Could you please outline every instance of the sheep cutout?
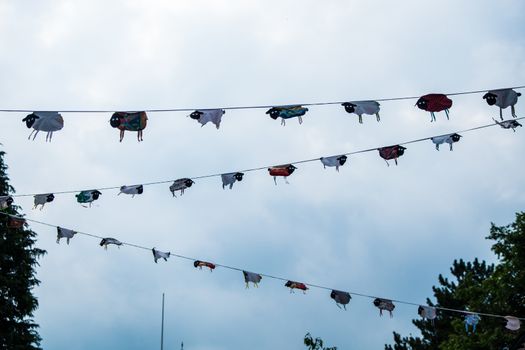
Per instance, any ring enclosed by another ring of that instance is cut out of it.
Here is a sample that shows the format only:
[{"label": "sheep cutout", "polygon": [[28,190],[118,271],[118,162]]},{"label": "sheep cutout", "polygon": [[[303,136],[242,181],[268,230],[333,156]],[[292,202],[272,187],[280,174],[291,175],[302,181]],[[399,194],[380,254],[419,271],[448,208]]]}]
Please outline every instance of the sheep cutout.
[{"label": "sheep cutout", "polygon": [[298,105],[295,106],[273,107],[266,112],[266,114],[269,114],[271,118],[275,120],[280,117],[282,118],[281,125],[286,126],[286,120],[291,118],[298,117],[299,123],[301,125],[303,121],[301,116],[305,115],[308,110],[309,109]]},{"label": "sheep cutout", "polygon": [[236,173],[229,173],[223,174],[221,175],[222,183],[222,187],[224,190],[226,186],[229,186],[229,189],[232,189],[233,185],[236,181],[242,181],[243,179],[244,173],[238,172],[234,172]]},{"label": "sheep cutout", "polygon": [[309,288],[303,283],[292,281],[288,280],[285,284],[285,288],[286,287],[290,288],[290,293],[294,293],[294,289],[298,289],[303,291],[304,294],[306,294],[306,292]]},{"label": "sheep cutout", "polygon": [[428,95],[421,96],[418,100],[416,104],[420,109],[427,111],[431,113],[431,122],[436,121],[435,112],[445,111],[446,116],[448,121],[449,117],[449,110],[453,104],[452,100],[447,97],[446,95],[442,94],[426,94]]},{"label": "sheep cutout", "polygon": [[508,120],[500,122],[493,118],[494,122],[504,129],[512,129],[514,133],[517,127],[522,127],[522,126],[518,121],[514,120]]},{"label": "sheep cutout", "polygon": [[40,207],[41,205],[40,210],[42,210],[45,204],[53,201],[55,197],[54,196],[52,193],[47,193],[49,194],[38,194],[34,196],[34,205],[33,209],[37,209],[40,204]]},{"label": "sheep cutout", "polygon": [[61,238],[66,238],[66,242],[68,246],[71,238],[72,239],[77,232],[73,230],[57,227],[57,238],[56,243],[59,244]]},{"label": "sheep cutout", "polygon": [[276,178],[277,176],[281,176],[285,178],[284,179],[285,183],[289,184],[288,180],[287,182],[287,177],[291,175],[297,168],[294,165],[290,164],[286,164],[288,165],[284,165],[276,166],[268,168],[269,174],[269,175],[273,176],[274,181],[275,185],[277,185]]},{"label": "sheep cutout", "polygon": [[380,120],[379,112],[380,110],[380,104],[376,101],[358,101],[356,102],[346,102],[341,104],[345,109],[346,113],[355,113],[359,118],[359,123],[361,124],[363,123],[362,114],[375,115],[378,123]]},{"label": "sheep cutout", "polygon": [[15,217],[9,216],[8,219],[7,224],[7,228],[14,229],[21,229],[24,225],[26,221],[24,220],[26,219]]},{"label": "sheep cutout", "polygon": [[486,93],[483,97],[486,101],[488,105],[492,106],[495,105],[499,107],[501,121],[502,119],[503,121],[502,110],[510,106],[511,108],[511,113],[512,117],[517,118],[515,111],[515,105],[518,101],[518,97],[522,94],[517,92],[512,89],[501,89],[499,90],[492,90]]},{"label": "sheep cutout", "polygon": [[260,274],[255,273],[251,272],[243,271],[244,278],[246,285],[246,289],[250,288],[249,287],[249,282],[252,282],[256,288],[257,286],[258,288],[258,283],[261,281],[262,277]]},{"label": "sheep cutout", "polygon": [[122,194],[122,193],[130,195],[131,195],[133,199],[135,195],[144,193],[143,192],[143,185],[135,185],[131,186],[121,186],[118,195]]},{"label": "sheep cutout", "polygon": [[[85,190],[87,191],[82,191],[78,194],[74,196],[77,198],[77,203],[89,203],[89,207],[91,207],[93,201],[97,200],[102,193],[100,191],[96,190]],[[83,207],[87,207],[83,205]]]},{"label": "sheep cutout", "polygon": [[341,308],[341,304],[343,307],[345,311],[346,309],[346,305],[350,302],[351,298],[351,295],[347,292],[335,290],[332,290],[330,296],[336,303],[337,307]]},{"label": "sheep cutout", "polygon": [[120,131],[120,143],[123,140],[125,131],[137,131],[137,139],[139,142],[143,141],[143,131],[146,127],[148,118],[146,112],[115,112],[110,119],[110,125],[114,128],[118,128]]},{"label": "sheep cutout", "polygon": [[11,206],[13,202],[13,198],[10,196],[0,196],[0,210],[6,209]]},{"label": "sheep cutout", "polygon": [[123,243],[118,240],[114,238],[109,238],[103,238],[100,243],[99,245],[102,246],[104,246],[104,249],[107,250],[108,245],[112,244],[117,246],[120,247]]},{"label": "sheep cutout", "polygon": [[345,155],[339,155],[341,156],[321,157],[320,160],[326,170],[327,165],[329,167],[335,167],[337,172],[339,172],[339,167],[344,165],[345,164],[347,160],[347,156]]},{"label": "sheep cutout", "polygon": [[221,109],[211,109],[207,110],[197,110],[193,112],[188,116],[195,120],[196,120],[200,123],[202,127],[209,122],[213,123],[217,129],[219,129],[222,117],[225,113],[225,110]]},{"label": "sheep cutout", "polygon": [[175,192],[176,191],[180,191],[180,195],[183,195],[185,189],[191,187],[194,183],[194,181],[188,178],[180,178],[182,179],[175,180],[173,184],[171,185],[170,185],[169,189],[174,197],[176,197]]},{"label": "sheep cutout", "polygon": [[210,262],[203,261],[197,260],[193,264],[195,268],[203,269],[201,268],[206,267],[210,269],[210,273],[211,272],[216,268],[216,265]]},{"label": "sheep cutout", "polygon": [[405,147],[399,145],[395,145],[393,146],[383,147],[378,149],[380,157],[384,159],[387,164],[388,167],[389,165],[388,160],[394,159],[396,165],[397,167],[398,163],[397,158],[403,155],[406,149]]},{"label": "sheep cutout", "polygon": [[437,151],[438,150],[439,152],[439,146],[444,143],[448,143],[450,148],[450,151],[453,151],[453,143],[455,143],[459,141],[462,136],[456,133],[451,134],[432,137],[431,140],[435,145]]},{"label": "sheep cutout", "polygon": [[470,334],[469,327],[472,327],[472,333],[475,333],[477,325],[481,319],[479,315],[475,314],[470,314],[465,316],[465,320],[464,320],[466,332]]},{"label": "sheep cutout", "polygon": [[28,138],[28,140],[30,139],[32,134],[36,131],[33,137],[33,141],[35,139],[39,131],[47,132],[46,137],[46,142],[51,142],[52,138],[53,132],[58,131],[62,129],[64,125],[64,121],[62,116],[57,112],[33,112],[21,120],[26,123],[27,128],[33,128],[33,129]]},{"label": "sheep cutout", "polygon": [[391,300],[379,298],[376,298],[373,302],[373,303],[380,311],[380,316],[382,316],[383,309],[384,310],[389,311],[390,316],[392,319],[393,315],[392,312],[395,308],[395,306]]},{"label": "sheep cutout", "polygon": [[153,258],[154,256],[154,261],[156,264],[159,259],[164,259],[164,261],[168,261],[167,260],[170,256],[171,253],[169,252],[164,252],[157,250],[154,248],[152,248]]},{"label": "sheep cutout", "polygon": [[511,316],[505,316],[504,318],[506,319],[507,323],[505,327],[507,329],[512,331],[516,331],[520,329],[521,325],[521,321],[517,317]]},{"label": "sheep cutout", "polygon": [[430,320],[434,320],[437,316],[437,312],[436,308],[427,306],[419,306],[418,309],[418,313],[422,318]]}]

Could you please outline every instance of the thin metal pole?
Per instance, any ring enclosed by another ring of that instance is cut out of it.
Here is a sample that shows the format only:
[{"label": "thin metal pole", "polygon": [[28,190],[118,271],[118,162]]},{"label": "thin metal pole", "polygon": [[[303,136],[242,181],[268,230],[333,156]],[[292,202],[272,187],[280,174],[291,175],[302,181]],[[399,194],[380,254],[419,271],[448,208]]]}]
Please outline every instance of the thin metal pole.
[{"label": "thin metal pole", "polygon": [[162,297],[162,313],[161,330],[161,350],[163,350],[163,345],[164,327],[164,301],[165,297],[163,292]]}]

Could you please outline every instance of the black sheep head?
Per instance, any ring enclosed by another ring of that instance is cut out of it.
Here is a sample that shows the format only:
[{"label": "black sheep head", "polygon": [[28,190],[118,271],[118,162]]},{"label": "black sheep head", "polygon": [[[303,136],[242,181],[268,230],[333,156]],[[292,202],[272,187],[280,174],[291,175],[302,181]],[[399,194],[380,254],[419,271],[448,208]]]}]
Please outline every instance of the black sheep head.
[{"label": "black sheep head", "polygon": [[143,185],[140,185],[136,187],[137,191],[138,194],[142,194],[143,192]]},{"label": "black sheep head", "polygon": [[462,136],[456,133],[455,133],[451,135],[451,138],[453,142],[458,142]]},{"label": "black sheep head", "polygon": [[110,120],[110,125],[114,128],[115,128],[119,127],[122,122],[123,117],[124,119],[125,113],[119,112],[115,112],[112,116]]},{"label": "black sheep head", "polygon": [[199,120],[203,113],[204,112],[199,111],[195,111],[191,113],[190,116],[192,119]]},{"label": "black sheep head", "polygon": [[337,159],[339,163],[340,166],[341,164],[341,166],[345,164],[347,160],[347,156],[345,155],[343,155],[337,158]]},{"label": "black sheep head", "polygon": [[244,173],[238,172],[234,175],[235,180],[240,181],[244,180],[243,179]]},{"label": "black sheep head", "polygon": [[46,202],[52,202],[54,199],[55,198],[53,194],[48,194],[46,198]]},{"label": "black sheep head", "polygon": [[102,193],[100,191],[96,190],[92,191],[91,192],[91,193],[93,200],[97,200]]},{"label": "black sheep head", "polygon": [[416,104],[418,108],[422,109],[423,110],[427,110],[428,106],[428,101],[422,97],[420,98],[419,98]]},{"label": "black sheep head", "polygon": [[26,116],[26,117],[21,120],[26,123],[27,128],[31,128],[37,119],[41,118],[34,113],[32,113]]},{"label": "black sheep head", "polygon": [[293,165],[291,164],[286,167],[290,175],[291,174],[293,173],[295,169],[298,169]]},{"label": "black sheep head", "polygon": [[280,109],[275,107],[273,107],[267,111],[266,114],[269,114],[271,118],[275,120],[276,119],[280,116]]},{"label": "black sheep head", "polygon": [[514,128],[518,127],[522,127],[522,123],[521,125],[518,121],[514,120],[512,120],[511,123],[511,127]]},{"label": "black sheep head", "polygon": [[373,303],[376,307],[380,307],[379,306],[381,303],[381,299],[377,298],[373,301]]},{"label": "black sheep head", "polygon": [[405,153],[403,152],[407,149],[405,147],[397,145],[396,147],[395,145],[395,147],[397,151],[398,156],[401,156]]},{"label": "black sheep head", "polygon": [[5,203],[8,205],[6,206],[11,206],[13,202],[13,199],[10,195],[5,201]]},{"label": "black sheep head", "polygon": [[344,102],[346,103],[341,104],[345,109],[345,111],[349,113],[354,113],[355,111],[355,107],[358,106],[354,104],[349,102]]},{"label": "black sheep head", "polygon": [[488,92],[483,96],[483,100],[484,98],[488,104],[489,105],[491,106],[496,104],[497,100],[497,95],[496,95],[492,93]]},{"label": "black sheep head", "polygon": [[194,181],[190,179],[186,179],[184,182],[184,185],[187,187],[191,187],[194,182]]},{"label": "black sheep head", "polygon": [[195,268],[196,267],[197,268],[201,262],[202,261],[197,260],[193,262],[195,263],[193,264]]},{"label": "black sheep head", "polygon": [[331,294],[330,295],[331,298],[334,299],[335,299],[336,295],[337,295],[336,291],[332,290]]},{"label": "black sheep head", "polygon": [[418,314],[423,317],[424,313],[424,308],[421,306],[419,306],[418,309]]},{"label": "black sheep head", "polygon": [[288,281],[285,283],[285,287],[291,287],[293,283],[292,281]]}]

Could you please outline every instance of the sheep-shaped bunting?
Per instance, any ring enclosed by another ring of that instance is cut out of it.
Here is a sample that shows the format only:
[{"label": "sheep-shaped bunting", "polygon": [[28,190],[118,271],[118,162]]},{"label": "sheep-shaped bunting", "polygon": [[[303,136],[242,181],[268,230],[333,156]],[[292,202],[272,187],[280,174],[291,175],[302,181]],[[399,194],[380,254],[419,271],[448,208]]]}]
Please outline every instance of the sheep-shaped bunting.
[{"label": "sheep-shaped bunting", "polygon": [[384,159],[388,166],[389,166],[388,160],[394,159],[396,165],[397,167],[398,163],[397,158],[403,155],[406,148],[402,146],[398,145],[392,145],[394,146],[383,147],[378,149],[380,157]]},{"label": "sheep-shaped bunting", "polygon": [[346,311],[346,305],[350,302],[351,298],[351,295],[347,292],[335,290],[332,290],[330,296],[336,303],[337,307],[341,308],[340,304],[341,304]]},{"label": "sheep-shaped bunting", "polygon": [[522,127],[522,125],[516,120],[508,120],[500,122],[493,118],[494,122],[504,129],[512,129],[514,133],[516,131],[514,130],[518,127]]},{"label": "sheep-shaped bunting", "polygon": [[174,197],[176,197],[175,192],[176,191],[180,191],[180,195],[183,195],[185,189],[191,187],[194,183],[194,181],[188,178],[180,178],[182,179],[175,180],[173,184],[171,185],[170,185],[169,189]]},{"label": "sheep-shaped bunting", "polygon": [[56,243],[59,244],[61,238],[66,238],[66,242],[69,246],[70,239],[72,239],[77,232],[73,230],[57,227],[57,238]]},{"label": "sheep-shaped bunting", "polygon": [[232,189],[233,185],[236,181],[242,181],[243,179],[244,173],[239,172],[235,172],[233,173],[229,173],[223,174],[221,175],[222,183],[222,188],[225,189],[225,187],[229,186],[229,189]]},{"label": "sheep-shaped bunting", "polygon": [[383,309],[384,310],[389,311],[390,316],[392,319],[393,315],[392,312],[395,308],[395,306],[391,300],[379,298],[376,298],[373,302],[373,303],[380,311],[380,316],[382,316]]},{"label": "sheep-shaped bunting", "polygon": [[305,115],[308,110],[309,109],[298,105],[295,106],[291,106],[273,107],[266,112],[266,114],[269,114],[271,118],[275,120],[280,117],[281,119],[281,125],[285,126],[286,122],[284,121],[291,118],[298,117],[299,123],[301,125],[303,121],[301,116]]},{"label": "sheep-shaped bunting", "polygon": [[285,183],[290,183],[287,181],[287,177],[291,175],[297,168],[293,165],[292,164],[289,164],[285,165],[275,166],[268,168],[269,174],[271,176],[273,176],[274,181],[275,185],[277,185],[276,178],[278,176],[282,176],[284,179]]},{"label": "sheep-shaped bunting", "polygon": [[35,209],[39,206],[37,205],[41,205],[40,210],[42,210],[45,204],[53,201],[55,197],[54,196],[52,193],[47,193],[49,194],[38,194],[34,196],[34,205],[33,209]]},{"label": "sheep-shaped bunting", "polygon": [[434,320],[437,316],[437,311],[435,307],[425,306],[419,306],[418,309],[418,313],[422,318],[430,320]]},{"label": "sheep-shaped bunting", "polygon": [[495,105],[499,107],[501,121],[502,119],[503,121],[502,110],[510,106],[511,108],[511,114],[514,118],[518,118],[515,112],[515,105],[518,101],[518,97],[522,94],[517,92],[512,89],[501,89],[499,90],[492,90],[486,93],[483,97],[490,106]]},{"label": "sheep-shaped bunting", "polygon": [[19,229],[23,227],[26,221],[25,219],[17,217],[9,216],[8,219],[7,224],[7,228],[14,229]]},{"label": "sheep-shaped bunting", "polygon": [[134,185],[132,186],[121,186],[118,195],[122,194],[122,193],[130,195],[133,197],[138,194],[142,194],[143,192],[143,185]]},{"label": "sheep-shaped bunting", "polygon": [[85,190],[74,196],[77,198],[77,202],[82,204],[83,203],[89,203],[89,207],[91,207],[93,201],[97,200],[102,193],[100,191],[96,190]]},{"label": "sheep-shaped bunting", "polygon": [[112,116],[110,120],[110,125],[114,128],[118,128],[120,131],[120,143],[123,140],[125,131],[137,131],[137,138],[139,142],[143,141],[143,131],[146,127],[148,118],[146,112],[115,112]]},{"label": "sheep-shaped bunting", "polygon": [[103,238],[100,243],[99,245],[102,246],[104,246],[104,249],[107,250],[107,246],[111,244],[115,245],[119,247],[123,244],[123,243],[118,240],[117,239],[108,237],[109,238]]},{"label": "sheep-shaped bunting", "polygon": [[247,290],[249,287],[249,282],[252,282],[256,288],[257,286],[258,288],[258,283],[261,281],[262,277],[260,274],[255,273],[251,272],[243,271],[244,278],[246,285]]},{"label": "sheep-shaped bunting", "polygon": [[337,172],[339,172],[339,167],[344,165],[345,164],[347,160],[347,156],[345,155],[339,155],[341,156],[321,157],[320,160],[326,170],[327,165],[329,167],[335,167]]},{"label": "sheep-shaped bunting", "polygon": [[286,287],[290,288],[290,293],[294,293],[294,289],[298,289],[303,291],[304,294],[306,294],[306,291],[309,289],[304,283],[292,281],[288,280],[285,284],[285,288]]},{"label": "sheep-shaped bunting", "polygon": [[219,129],[222,117],[225,113],[225,110],[221,109],[211,109],[207,110],[197,110],[193,112],[188,116],[195,120],[196,120],[200,123],[202,127],[209,122],[213,123],[217,129]]},{"label": "sheep-shaped bunting", "polygon": [[505,316],[504,318],[506,319],[507,323],[505,327],[506,328],[512,331],[516,331],[520,329],[521,325],[521,321],[517,317],[511,316]]},{"label": "sheep-shaped bunting", "polygon": [[193,264],[195,268],[203,269],[202,268],[202,267],[206,267],[210,269],[210,273],[211,272],[216,268],[216,265],[210,262],[203,261],[197,260],[193,262]]},{"label": "sheep-shaped bunting", "polygon": [[479,315],[475,314],[469,314],[467,315],[466,315],[464,320],[466,332],[469,333],[470,333],[469,326],[473,327],[472,328],[472,333],[475,333],[477,325],[481,319]]},{"label": "sheep-shaped bunting", "polygon": [[13,198],[10,196],[0,196],[0,210],[5,209],[11,206],[13,202]]},{"label": "sheep-shaped bunting", "polygon": [[349,102],[341,103],[347,113],[355,113],[359,118],[359,123],[363,124],[362,114],[375,115],[378,122],[380,121],[379,110],[380,112],[380,104],[376,101],[358,101],[354,102]]},{"label": "sheep-shaped bunting", "polygon": [[164,261],[167,261],[171,254],[170,252],[164,252],[157,250],[154,248],[152,248],[153,258],[154,256],[154,261],[156,264],[159,259],[164,259]]},{"label": "sheep-shaped bunting", "polygon": [[456,133],[451,134],[432,137],[431,140],[435,145],[437,151],[438,150],[439,152],[439,148],[440,144],[447,143],[449,144],[450,150],[451,152],[453,149],[453,143],[455,143],[459,141],[462,136]]},{"label": "sheep-shaped bunting", "polygon": [[449,119],[449,110],[453,104],[452,100],[447,97],[446,95],[442,94],[426,94],[428,95],[421,96],[418,100],[416,104],[420,109],[427,111],[431,113],[431,122],[436,121],[435,112],[445,111],[447,119]]},{"label": "sheep-shaped bunting", "polygon": [[51,142],[52,138],[53,132],[58,131],[62,129],[64,125],[64,121],[61,115],[57,112],[33,112],[25,117],[22,121],[26,123],[27,128],[34,128],[27,139],[30,139],[32,134],[36,131],[33,137],[33,141],[35,139],[39,131],[47,132],[46,137],[46,142]]}]

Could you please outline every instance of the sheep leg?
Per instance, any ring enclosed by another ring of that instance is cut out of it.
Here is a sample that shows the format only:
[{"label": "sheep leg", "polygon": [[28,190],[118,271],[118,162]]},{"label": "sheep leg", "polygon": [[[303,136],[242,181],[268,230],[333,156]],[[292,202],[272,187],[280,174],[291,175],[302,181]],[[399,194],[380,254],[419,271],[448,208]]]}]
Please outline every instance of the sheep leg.
[{"label": "sheep leg", "polygon": [[284,180],[286,184],[289,184],[288,180],[287,182],[287,177],[284,177]]},{"label": "sheep leg", "polygon": [[33,133],[34,131],[35,133],[35,129],[33,129],[30,134],[28,138],[29,141],[31,137]]},{"label": "sheep leg", "polygon": [[300,116],[298,117],[299,123],[300,124],[302,124],[303,120],[302,121],[302,116]]},{"label": "sheep leg", "polygon": [[396,167],[398,165],[397,158],[393,159],[395,160]]},{"label": "sheep leg", "polygon": [[362,124],[363,124],[362,115],[358,115],[359,123]]},{"label": "sheep leg", "polygon": [[376,113],[376,118],[379,123],[380,119],[379,113]]},{"label": "sheep leg", "polygon": [[440,151],[439,150],[439,144],[436,144],[435,146],[436,150]]},{"label": "sheep leg", "polygon": [[447,118],[448,121],[449,119],[449,113],[448,109],[445,109],[445,113]]},{"label": "sheep leg", "polygon": [[500,106],[500,119],[503,120],[504,120],[502,114],[502,109]]},{"label": "sheep leg", "polygon": [[120,133],[120,141],[118,142],[122,142],[122,141],[124,137],[124,130],[121,130]]},{"label": "sheep leg", "polygon": [[276,176],[272,177],[274,178],[274,182],[276,186],[277,185],[276,180]]},{"label": "sheep leg", "polygon": [[385,161],[388,167],[389,167],[389,164],[387,160],[385,158]]},{"label": "sheep leg", "polygon": [[284,117],[281,121],[281,125],[284,126],[285,126],[286,122],[285,124],[285,120]]},{"label": "sheep leg", "polygon": [[515,107],[513,104],[511,107],[511,113],[514,118],[517,118],[517,116],[515,112]]},{"label": "sheep leg", "polygon": [[35,132],[34,136],[32,140],[34,141],[39,131],[40,130],[36,130],[36,134]]},{"label": "sheep leg", "polygon": [[448,144],[450,145],[450,151],[453,151],[453,143]]}]

